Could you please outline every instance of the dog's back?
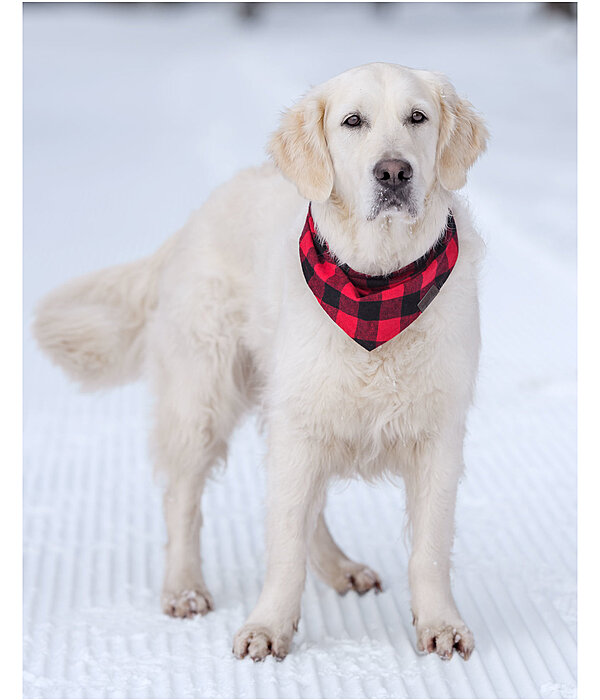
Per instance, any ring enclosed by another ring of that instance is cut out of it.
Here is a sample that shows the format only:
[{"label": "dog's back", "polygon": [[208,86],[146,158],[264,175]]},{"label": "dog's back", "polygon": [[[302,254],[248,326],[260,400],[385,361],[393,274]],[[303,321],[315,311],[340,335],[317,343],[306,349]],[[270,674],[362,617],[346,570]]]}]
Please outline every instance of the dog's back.
[{"label": "dog's back", "polygon": [[[294,187],[269,163],[261,167],[247,169],[217,188],[181,230],[176,233],[153,255],[127,264],[106,268],[70,281],[48,294],[38,305],[33,330],[39,344],[52,360],[87,391],[114,386],[136,380],[143,374],[146,364],[148,324],[157,313],[179,321],[198,335],[223,333],[227,324],[235,336],[255,334],[248,326],[252,312],[248,284],[263,285],[269,278],[272,256],[268,253],[280,238],[279,233],[289,227],[289,219],[304,206]],[[160,335],[164,332],[159,321],[154,323],[154,332]],[[219,313],[205,306],[206,301],[220,306]],[[263,317],[260,330],[262,338],[268,331]],[[251,274],[255,264],[258,274]]]}]

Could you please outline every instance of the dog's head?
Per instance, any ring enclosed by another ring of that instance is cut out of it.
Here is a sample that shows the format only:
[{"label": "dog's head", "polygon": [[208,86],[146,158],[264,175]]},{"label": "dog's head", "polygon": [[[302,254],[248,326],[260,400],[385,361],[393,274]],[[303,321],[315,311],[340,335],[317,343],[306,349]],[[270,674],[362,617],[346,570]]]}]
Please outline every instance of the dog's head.
[{"label": "dog's head", "polygon": [[327,201],[333,194],[358,217],[373,221],[383,212],[397,215],[405,221],[415,221],[422,214],[427,193],[438,183],[447,190],[459,189],[465,184],[467,171],[486,147],[487,132],[484,123],[468,101],[459,98],[450,82],[440,74],[381,63],[373,63],[350,70],[315,88],[284,114],[279,128],[271,139],[268,150],[282,173],[296,184],[302,196],[315,201]]}]

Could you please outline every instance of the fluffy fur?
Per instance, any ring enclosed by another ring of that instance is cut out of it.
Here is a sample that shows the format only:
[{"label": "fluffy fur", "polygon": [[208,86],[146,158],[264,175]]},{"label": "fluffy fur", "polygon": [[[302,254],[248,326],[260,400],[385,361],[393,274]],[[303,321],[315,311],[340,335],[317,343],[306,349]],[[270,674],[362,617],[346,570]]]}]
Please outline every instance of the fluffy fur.
[{"label": "fluffy fur", "polygon": [[[83,277],[51,293],[40,305],[35,324],[37,340],[51,358],[88,389],[119,384],[143,374],[151,381],[157,398],[152,442],[157,470],[166,476],[164,507],[168,531],[167,562],[162,600],[165,613],[181,617],[208,612],[213,604],[202,575],[199,546],[201,490],[214,464],[225,457],[229,435],[244,411],[259,404],[268,427],[267,572],[259,602],[234,638],[234,654],[260,660],[269,654],[282,659],[287,653],[298,621],[307,560],[321,578],[339,591],[380,589],[379,576],[366,566],[352,561],[335,544],[323,516],[327,485],[333,478],[361,477],[371,480],[387,474],[404,476],[412,541],[409,575],[418,649],[449,658],[455,648],[466,659],[473,649],[473,638],[455,606],[450,587],[450,566],[456,487],[464,466],[462,450],[467,410],[472,397],[479,352],[477,269],[483,245],[456,190],[464,184],[468,169],[485,147],[487,132],[480,117],[442,75],[386,64],[370,64],[347,72],[319,86],[286,112],[268,147],[274,163],[243,172],[217,190],[183,228],[150,258]],[[310,198],[317,227],[339,260],[366,274],[387,274],[422,256],[442,233],[449,207],[454,212],[461,249],[455,269],[433,304],[404,332],[370,354],[351,340],[321,310],[302,277],[297,243]],[[414,174],[398,201],[387,201],[372,173],[375,164],[386,157],[409,160]],[[363,123],[354,129],[343,123],[349,114],[360,114]],[[410,121],[415,109],[427,115],[421,123]]]}]

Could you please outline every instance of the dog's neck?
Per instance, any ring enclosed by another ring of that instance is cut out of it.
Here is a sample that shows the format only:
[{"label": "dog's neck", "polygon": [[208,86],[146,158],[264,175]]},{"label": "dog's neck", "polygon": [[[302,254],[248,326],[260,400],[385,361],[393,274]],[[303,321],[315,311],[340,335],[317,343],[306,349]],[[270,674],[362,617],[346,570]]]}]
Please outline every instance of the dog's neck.
[{"label": "dog's neck", "polygon": [[397,212],[383,212],[373,221],[360,218],[341,204],[340,200],[333,194],[326,202],[312,202],[311,209],[317,231],[326,241],[330,251],[339,263],[346,264],[354,270],[369,275],[387,275],[417,260],[431,248],[445,229],[447,216],[451,201],[450,193],[437,186],[435,192],[431,192],[427,198],[421,216],[412,223],[405,222]]}]

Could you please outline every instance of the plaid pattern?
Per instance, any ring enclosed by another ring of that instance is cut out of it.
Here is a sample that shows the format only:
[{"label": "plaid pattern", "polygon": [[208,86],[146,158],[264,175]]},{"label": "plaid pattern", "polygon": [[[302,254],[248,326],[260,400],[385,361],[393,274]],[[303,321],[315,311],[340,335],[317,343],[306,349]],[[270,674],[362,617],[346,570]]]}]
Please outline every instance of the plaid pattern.
[{"label": "plaid pattern", "polygon": [[458,238],[453,215],[449,212],[445,231],[438,241],[422,258],[387,276],[369,276],[355,271],[347,266],[336,263],[326,244],[317,234],[309,205],[307,219],[299,242],[301,265],[307,284],[324,310],[340,328],[365,349],[371,351],[394,337],[415,321],[433,300],[452,271],[458,256]]}]

